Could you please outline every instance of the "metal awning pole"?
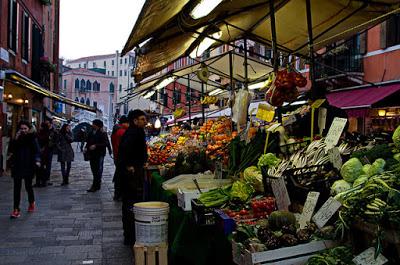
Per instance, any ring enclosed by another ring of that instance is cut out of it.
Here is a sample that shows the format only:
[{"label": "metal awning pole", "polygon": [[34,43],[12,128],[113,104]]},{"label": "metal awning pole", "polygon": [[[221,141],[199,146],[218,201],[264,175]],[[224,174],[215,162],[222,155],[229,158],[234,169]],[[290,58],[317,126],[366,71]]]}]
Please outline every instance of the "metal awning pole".
[{"label": "metal awning pole", "polygon": [[[232,51],[229,51],[229,67],[230,85],[230,94],[229,107],[231,110],[231,117],[232,119],[233,111],[233,107],[234,91],[234,87],[233,70],[233,56]],[[233,122],[231,118],[231,131],[233,131]]]},{"label": "metal awning pole", "polygon": [[308,36],[309,56],[310,59],[309,64],[309,77],[311,81],[311,97],[316,100],[317,95],[315,77],[315,69],[314,64],[315,56],[314,58],[313,38],[312,22],[311,11],[311,2],[310,0],[306,0],[306,10],[307,20]]},{"label": "metal awning pole", "polygon": [[[275,14],[275,10],[274,1],[269,1],[270,14],[271,28],[272,39],[271,43],[271,47],[273,51],[273,68],[276,75],[277,72],[279,67],[278,62],[279,57],[278,56],[277,42],[276,27]],[[280,123],[282,122],[282,109],[281,107],[277,107],[276,112],[279,124]]]},{"label": "metal awning pole", "polygon": [[247,38],[245,38],[244,41],[244,79],[245,77],[244,83],[244,87],[247,91],[248,89],[248,66],[247,68],[248,62],[248,56],[247,51],[248,53],[247,44]]},{"label": "metal awning pole", "polygon": [[[188,80],[187,93],[189,93],[189,100],[188,104],[189,116],[189,122],[191,119],[191,94],[190,79],[188,74]],[[186,98],[187,100],[187,97]]]},{"label": "metal awning pole", "polygon": [[[204,106],[205,105],[201,104],[202,118],[203,123],[205,123],[205,113]],[[204,98],[204,83],[202,83],[201,86],[201,98]]]}]

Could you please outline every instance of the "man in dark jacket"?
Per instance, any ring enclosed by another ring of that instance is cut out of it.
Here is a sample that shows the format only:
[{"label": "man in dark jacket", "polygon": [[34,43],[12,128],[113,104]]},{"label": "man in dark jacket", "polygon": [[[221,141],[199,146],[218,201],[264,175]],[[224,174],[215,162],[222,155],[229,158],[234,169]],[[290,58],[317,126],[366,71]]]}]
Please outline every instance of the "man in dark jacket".
[{"label": "man in dark jacket", "polygon": [[103,123],[100,119],[95,119],[92,123],[93,130],[88,136],[85,149],[84,151],[88,153],[91,168],[93,176],[93,182],[91,187],[86,191],[90,192],[94,192],[101,189],[101,181],[103,169],[104,158],[106,154],[106,149],[108,141],[107,134],[102,131]]},{"label": "man in dark jacket", "polygon": [[128,113],[129,127],[122,137],[119,147],[117,166],[121,173],[122,201],[122,217],[124,233],[124,244],[129,245],[133,245],[135,241],[135,232],[134,223],[133,204],[137,202],[143,201],[144,181],[144,167],[147,161],[147,147],[144,128],[147,123],[146,116],[143,111],[136,109]]}]

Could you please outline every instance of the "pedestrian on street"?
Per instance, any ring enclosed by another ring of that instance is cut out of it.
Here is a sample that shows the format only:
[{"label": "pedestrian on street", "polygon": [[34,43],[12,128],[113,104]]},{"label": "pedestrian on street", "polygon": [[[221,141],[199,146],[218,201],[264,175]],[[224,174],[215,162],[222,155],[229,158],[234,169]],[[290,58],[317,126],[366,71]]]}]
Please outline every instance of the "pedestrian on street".
[{"label": "pedestrian on street", "polygon": [[30,133],[31,125],[28,121],[21,121],[18,126],[18,131],[14,139],[10,143],[8,151],[10,155],[11,175],[14,181],[14,209],[10,217],[12,218],[16,218],[20,217],[20,205],[22,181],[24,179],[25,189],[28,194],[28,201],[29,203],[28,212],[33,212],[35,209],[35,201],[32,183],[36,166],[40,168],[40,151],[37,137],[34,133]]},{"label": "pedestrian on street", "polygon": [[47,147],[47,153],[46,160],[42,161],[45,165],[45,181],[46,181],[45,185],[52,185],[52,182],[50,182],[51,168],[52,164],[53,154],[58,151],[56,147],[58,140],[58,133],[54,125],[52,120],[45,120],[45,124],[48,128],[48,132]]},{"label": "pedestrian on street", "polygon": [[107,134],[102,131],[103,126],[103,122],[99,119],[95,119],[92,123],[93,130],[91,132],[88,136],[86,144],[84,151],[90,162],[90,165],[93,176],[93,182],[91,187],[86,192],[95,192],[101,188],[101,181],[103,169],[104,158],[106,154],[106,150],[108,139]]},{"label": "pedestrian on street", "polygon": [[36,182],[34,186],[35,187],[45,187],[47,184],[47,172],[46,168],[47,164],[46,161],[48,161],[49,157],[49,135],[50,133],[48,124],[44,122],[42,122],[37,137],[38,135],[38,139],[40,150],[40,156],[41,162],[42,160],[41,166],[36,169]]},{"label": "pedestrian on street", "polygon": [[61,166],[61,170],[63,179],[62,186],[70,184],[69,183],[69,176],[71,167],[71,163],[74,159],[74,152],[72,147],[71,144],[73,141],[73,137],[70,125],[68,124],[64,124],[61,129],[59,135],[59,137],[57,147],[59,151],[58,156],[58,162],[60,162]]},{"label": "pedestrian on street", "polygon": [[135,236],[133,204],[137,202],[143,201],[144,195],[144,168],[146,164],[148,156],[147,153],[147,146],[145,138],[145,133],[144,129],[147,123],[146,116],[143,111],[137,109],[132,111],[130,111],[128,115],[129,127],[122,137],[117,158],[117,166],[121,175],[122,207],[122,218],[124,234],[124,245],[133,245],[135,241]]},{"label": "pedestrian on street", "polygon": [[[128,118],[124,115],[119,118],[119,123],[114,126],[111,137],[111,141],[113,149],[114,160],[114,164],[117,165],[118,154],[118,150],[122,137],[129,126]],[[121,190],[121,179],[120,174],[118,170],[120,168],[116,167],[113,179],[114,185],[114,195],[113,199],[117,201],[121,200],[122,199]]]}]

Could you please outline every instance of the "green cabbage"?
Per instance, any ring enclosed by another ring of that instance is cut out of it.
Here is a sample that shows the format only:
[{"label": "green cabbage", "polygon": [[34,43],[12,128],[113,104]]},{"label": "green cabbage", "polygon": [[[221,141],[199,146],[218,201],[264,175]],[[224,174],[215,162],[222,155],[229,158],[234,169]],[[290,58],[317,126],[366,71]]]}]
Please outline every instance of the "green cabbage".
[{"label": "green cabbage", "polygon": [[343,180],[338,180],[333,183],[331,187],[331,194],[334,195],[335,195],[350,189],[351,187],[351,183],[349,183],[346,181],[342,179]]},{"label": "green cabbage", "polygon": [[399,162],[400,162],[400,153],[398,153],[394,155],[393,158]]},{"label": "green cabbage", "polygon": [[366,174],[367,175],[369,170],[371,166],[371,164],[365,164],[362,169],[362,174]]},{"label": "green cabbage", "polygon": [[260,170],[255,166],[253,166],[246,168],[244,171],[244,180],[252,185],[256,191],[264,192],[262,177],[262,174]]},{"label": "green cabbage", "polygon": [[361,175],[363,167],[362,164],[359,159],[355,158],[352,158],[347,161],[347,162],[343,164],[341,169],[340,171],[342,178],[348,182],[352,183]]},{"label": "green cabbage", "polygon": [[257,166],[258,166],[258,168],[264,167],[264,166],[268,168],[273,167],[277,165],[282,161],[278,158],[272,153],[266,153],[268,154],[264,154],[259,158]]},{"label": "green cabbage", "polygon": [[400,148],[400,126],[398,126],[394,132],[392,138],[392,139],[394,143],[397,148]]},{"label": "green cabbage", "polygon": [[249,184],[244,181],[238,180],[240,181],[237,181],[232,184],[231,193],[230,192],[231,199],[240,201],[245,202],[250,198],[254,192],[254,188]]},{"label": "green cabbage", "polygon": [[362,175],[355,180],[353,184],[353,187],[360,185],[366,182],[367,180],[368,182],[368,176],[363,174],[364,175]]},{"label": "green cabbage", "polygon": [[379,158],[375,160],[371,166],[368,171],[368,176],[371,176],[379,174],[383,172],[384,171],[384,167],[386,163],[384,159],[380,158]]}]

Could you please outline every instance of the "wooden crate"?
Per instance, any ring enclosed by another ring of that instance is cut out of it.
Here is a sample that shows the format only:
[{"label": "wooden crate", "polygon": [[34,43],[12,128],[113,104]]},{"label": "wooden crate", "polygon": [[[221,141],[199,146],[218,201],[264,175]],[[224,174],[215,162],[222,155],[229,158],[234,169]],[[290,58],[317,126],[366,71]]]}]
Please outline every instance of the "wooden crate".
[{"label": "wooden crate", "polygon": [[324,240],[319,241],[314,241],[304,244],[297,245],[292,247],[285,247],[278,249],[265,251],[261,252],[253,253],[247,250],[242,250],[235,241],[232,241],[232,252],[233,260],[236,264],[241,265],[265,264],[272,265],[300,265],[305,264],[310,257],[317,252],[325,249],[333,247],[336,245],[336,241]]},{"label": "wooden crate", "polygon": [[135,265],[167,265],[168,263],[168,254],[167,256],[168,248],[168,244],[166,243],[160,243],[162,244],[152,246],[148,246],[140,244],[135,244],[133,248],[134,252],[134,255]]}]

